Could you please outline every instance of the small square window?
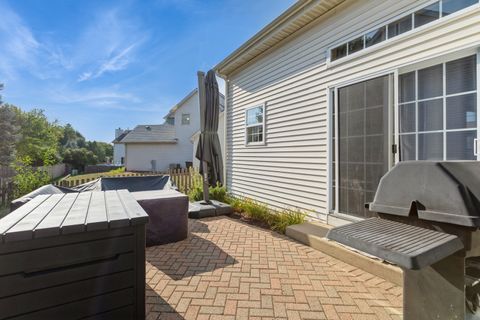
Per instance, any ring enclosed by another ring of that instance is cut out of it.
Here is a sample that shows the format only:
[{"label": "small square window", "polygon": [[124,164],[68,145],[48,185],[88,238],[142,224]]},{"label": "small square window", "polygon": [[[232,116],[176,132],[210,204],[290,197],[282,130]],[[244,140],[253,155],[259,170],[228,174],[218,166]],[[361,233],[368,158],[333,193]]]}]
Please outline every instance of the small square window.
[{"label": "small square window", "polygon": [[439,2],[436,2],[426,7],[415,12],[414,16],[415,24],[415,28],[419,27],[434,21],[440,18],[440,9]]},{"label": "small square window", "polygon": [[166,123],[170,125],[175,125],[175,118],[173,117],[169,117],[166,119]]},{"label": "small square window", "polygon": [[388,38],[392,38],[396,36],[409,31],[412,30],[412,16],[411,14],[407,16],[393,22],[388,25]]},{"label": "small square window", "polygon": [[181,123],[183,125],[189,125],[190,123],[190,114],[182,114],[182,118]]},{"label": "small square window", "polygon": [[365,39],[365,47],[369,47],[371,46],[379,43],[386,40],[386,28],[385,26],[366,34]]},{"label": "small square window", "polygon": [[443,0],[442,5],[442,17],[445,16],[449,15],[453,13],[461,10],[465,8],[473,5],[479,2],[477,1],[479,0]]},{"label": "small square window", "polygon": [[346,56],[347,54],[347,44],[343,44],[343,45],[337,47],[331,50],[331,61],[334,61],[341,58]]},{"label": "small square window", "polygon": [[364,37],[362,36],[358,38],[353,40],[348,43],[348,53],[349,55],[353,53],[357,52],[363,49],[364,49]]}]

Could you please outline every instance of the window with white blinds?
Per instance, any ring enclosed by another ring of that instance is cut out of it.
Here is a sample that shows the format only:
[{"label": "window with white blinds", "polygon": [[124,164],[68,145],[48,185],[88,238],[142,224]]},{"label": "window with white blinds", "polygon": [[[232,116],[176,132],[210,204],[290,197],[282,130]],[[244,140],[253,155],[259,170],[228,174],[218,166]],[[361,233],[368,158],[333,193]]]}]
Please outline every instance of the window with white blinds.
[{"label": "window with white blinds", "polygon": [[476,55],[466,57],[399,75],[399,124],[400,160],[475,160],[474,146],[477,135],[477,94]]}]

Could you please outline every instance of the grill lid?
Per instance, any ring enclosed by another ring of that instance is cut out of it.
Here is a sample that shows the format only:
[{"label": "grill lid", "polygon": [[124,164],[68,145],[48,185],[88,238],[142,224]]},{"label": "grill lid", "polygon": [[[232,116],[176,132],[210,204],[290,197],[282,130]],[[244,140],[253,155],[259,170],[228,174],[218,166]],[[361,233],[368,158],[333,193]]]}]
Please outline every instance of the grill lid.
[{"label": "grill lid", "polygon": [[395,167],[382,177],[373,202],[369,204],[369,210],[377,212],[401,216],[416,216],[420,219],[441,222],[470,227],[480,227],[480,162],[474,161],[455,161],[443,162],[421,161],[399,162]]}]

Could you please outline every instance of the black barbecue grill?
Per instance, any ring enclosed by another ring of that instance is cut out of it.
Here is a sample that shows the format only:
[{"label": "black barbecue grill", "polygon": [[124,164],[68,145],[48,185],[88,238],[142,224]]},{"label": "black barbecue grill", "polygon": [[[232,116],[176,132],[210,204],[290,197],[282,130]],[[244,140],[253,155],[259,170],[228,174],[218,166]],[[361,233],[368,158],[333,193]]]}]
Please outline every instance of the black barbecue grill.
[{"label": "black barbecue grill", "polygon": [[480,162],[473,161],[463,162],[440,162],[419,161],[399,163],[381,179],[374,201],[366,206],[369,210],[378,213],[378,217],[335,228],[328,233],[327,238],[368,253],[398,265],[404,270],[404,319],[465,319],[466,315],[475,313],[478,305],[478,293],[480,274]]}]

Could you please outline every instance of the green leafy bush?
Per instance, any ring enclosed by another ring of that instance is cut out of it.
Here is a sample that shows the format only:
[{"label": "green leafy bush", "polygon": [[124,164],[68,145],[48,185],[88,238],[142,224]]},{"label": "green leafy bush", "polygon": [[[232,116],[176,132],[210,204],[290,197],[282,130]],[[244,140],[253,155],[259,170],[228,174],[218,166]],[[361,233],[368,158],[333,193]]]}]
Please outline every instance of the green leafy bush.
[{"label": "green leafy bush", "polygon": [[267,206],[261,203],[248,198],[245,198],[243,201],[242,208],[246,216],[253,219],[261,220],[267,222],[268,222],[269,218],[269,210]]},{"label": "green leafy bush", "polygon": [[269,225],[271,229],[283,233],[285,233],[287,227],[291,225],[298,224],[305,222],[307,214],[299,209],[285,209],[279,212],[269,209],[267,205],[248,198],[240,198],[227,195],[225,199],[228,204],[237,212],[248,218],[264,222]]},{"label": "green leafy bush", "polygon": [[306,213],[301,211],[297,209],[285,209],[282,211],[274,214],[274,218],[270,224],[272,229],[280,232],[285,233],[287,227],[291,225],[299,224],[305,222],[306,217]]},{"label": "green leafy bush", "polygon": [[125,167],[120,167],[122,168],[118,168],[113,170],[108,171],[109,174],[117,174],[124,173],[125,171]]},{"label": "green leafy bush", "polygon": [[[190,201],[199,201],[203,200],[203,183],[202,176],[198,173],[192,173],[192,186],[188,194]],[[209,187],[209,196],[211,200],[216,200],[222,202],[226,202],[227,194],[226,188],[218,183],[215,187]]]},{"label": "green leafy bush", "polygon": [[14,197],[17,198],[29,193],[34,190],[44,185],[49,184],[51,180],[49,176],[46,172],[42,171],[36,170],[31,166],[32,161],[29,157],[25,157],[14,166],[17,173],[13,178],[14,192]]}]

